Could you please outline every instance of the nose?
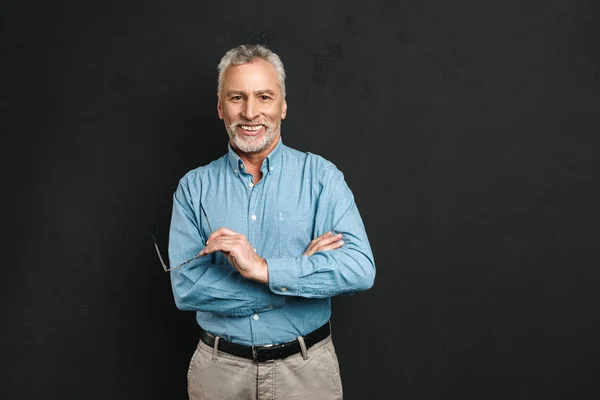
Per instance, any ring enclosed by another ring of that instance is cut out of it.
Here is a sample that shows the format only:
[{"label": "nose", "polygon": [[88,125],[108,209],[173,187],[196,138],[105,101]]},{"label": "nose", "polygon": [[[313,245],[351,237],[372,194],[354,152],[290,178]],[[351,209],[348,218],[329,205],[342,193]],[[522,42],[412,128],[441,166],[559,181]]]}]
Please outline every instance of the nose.
[{"label": "nose", "polygon": [[259,112],[255,99],[254,99],[250,96],[245,103],[245,106],[243,110],[243,117],[249,121],[253,120],[258,114]]}]

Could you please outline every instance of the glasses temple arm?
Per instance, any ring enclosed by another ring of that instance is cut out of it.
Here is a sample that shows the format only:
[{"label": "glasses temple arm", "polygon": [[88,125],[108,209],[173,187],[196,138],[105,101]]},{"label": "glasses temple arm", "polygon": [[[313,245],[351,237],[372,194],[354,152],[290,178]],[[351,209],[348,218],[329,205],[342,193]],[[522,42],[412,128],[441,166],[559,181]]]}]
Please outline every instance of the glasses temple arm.
[{"label": "glasses temple arm", "polygon": [[211,235],[213,232],[212,228],[208,219],[208,217],[202,205],[200,205],[201,209],[202,212],[206,220],[210,233]]}]

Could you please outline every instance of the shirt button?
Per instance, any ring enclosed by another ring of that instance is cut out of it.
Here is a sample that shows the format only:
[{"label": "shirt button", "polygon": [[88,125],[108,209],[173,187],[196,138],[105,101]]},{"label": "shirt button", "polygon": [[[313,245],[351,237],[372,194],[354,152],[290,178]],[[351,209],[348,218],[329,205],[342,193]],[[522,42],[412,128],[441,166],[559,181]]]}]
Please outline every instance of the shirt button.
[{"label": "shirt button", "polygon": [[240,169],[244,169],[244,167],[245,169],[244,164],[240,164]]},{"label": "shirt button", "polygon": [[251,188],[255,185],[251,182],[249,184],[250,189]]},{"label": "shirt button", "polygon": [[234,169],[234,173],[236,173],[237,175],[238,171],[237,169],[236,169]]},{"label": "shirt button", "polygon": [[274,167],[270,167],[271,172],[273,169],[274,171]]},{"label": "shirt button", "polygon": [[281,291],[284,292],[288,291],[287,290],[287,288],[285,287],[281,287]]},{"label": "shirt button", "polygon": [[258,320],[259,318],[259,316],[255,314],[253,317],[254,320]]},{"label": "shirt button", "polygon": [[254,222],[257,218],[256,215],[252,215],[251,218]]}]

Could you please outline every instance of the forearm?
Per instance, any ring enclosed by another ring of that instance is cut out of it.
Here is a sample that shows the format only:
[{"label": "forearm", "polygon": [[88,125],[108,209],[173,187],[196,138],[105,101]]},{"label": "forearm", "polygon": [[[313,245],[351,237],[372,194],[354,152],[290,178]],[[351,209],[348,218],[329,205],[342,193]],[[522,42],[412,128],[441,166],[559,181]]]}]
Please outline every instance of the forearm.
[{"label": "forearm", "polygon": [[296,296],[312,298],[319,298],[330,297],[345,293],[351,293],[369,289],[373,284],[375,276],[375,268],[373,258],[369,250],[364,252],[350,246],[344,246],[344,248],[326,252],[319,252],[311,256],[303,256],[295,258],[272,258],[266,260],[269,267],[269,287],[272,292],[279,295]]},{"label": "forearm", "polygon": [[[171,272],[171,282],[175,303],[180,310],[204,311],[226,316],[244,316],[263,310],[283,306],[284,298],[269,291],[267,285],[243,277],[228,261],[225,255],[220,253],[205,255]],[[177,265],[183,261],[190,259],[206,247],[206,227],[202,227],[200,205],[192,200],[196,198],[190,194],[185,180],[182,180],[174,196],[173,208],[169,239],[169,259],[171,265]]]},{"label": "forearm", "polygon": [[284,295],[317,298],[329,297],[344,293],[351,293],[369,289],[373,286],[375,275],[375,266],[374,259],[365,228],[353,198],[352,194],[339,174],[334,182],[323,186],[332,190],[324,195],[317,209],[315,220],[322,222],[314,229],[315,236],[328,232],[340,233],[343,247],[329,251],[319,251],[309,256],[281,258],[267,258],[269,277],[269,288],[274,293]]},{"label": "forearm", "polygon": [[267,285],[243,278],[231,265],[219,265],[209,264],[207,265],[187,266],[171,272],[172,289],[176,305],[180,310],[199,311],[205,311],[224,316],[244,316],[269,309],[281,307],[285,301],[284,297],[269,291]]}]

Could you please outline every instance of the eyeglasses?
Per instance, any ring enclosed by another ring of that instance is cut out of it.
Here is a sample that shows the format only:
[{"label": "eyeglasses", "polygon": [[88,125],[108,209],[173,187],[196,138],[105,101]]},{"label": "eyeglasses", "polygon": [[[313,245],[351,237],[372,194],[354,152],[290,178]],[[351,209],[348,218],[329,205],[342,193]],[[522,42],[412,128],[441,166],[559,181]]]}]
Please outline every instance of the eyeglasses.
[{"label": "eyeglasses", "polygon": [[[152,236],[154,245],[159,259],[165,272],[169,272],[189,263],[199,257],[200,253],[197,254],[191,258],[172,268],[169,268],[166,263],[165,263],[160,251],[158,245],[156,238],[156,233],[158,229],[158,224],[156,224],[153,231]],[[206,220],[207,224],[210,234],[214,233],[213,232],[211,226],[204,208],[200,205],[201,210]]]}]

